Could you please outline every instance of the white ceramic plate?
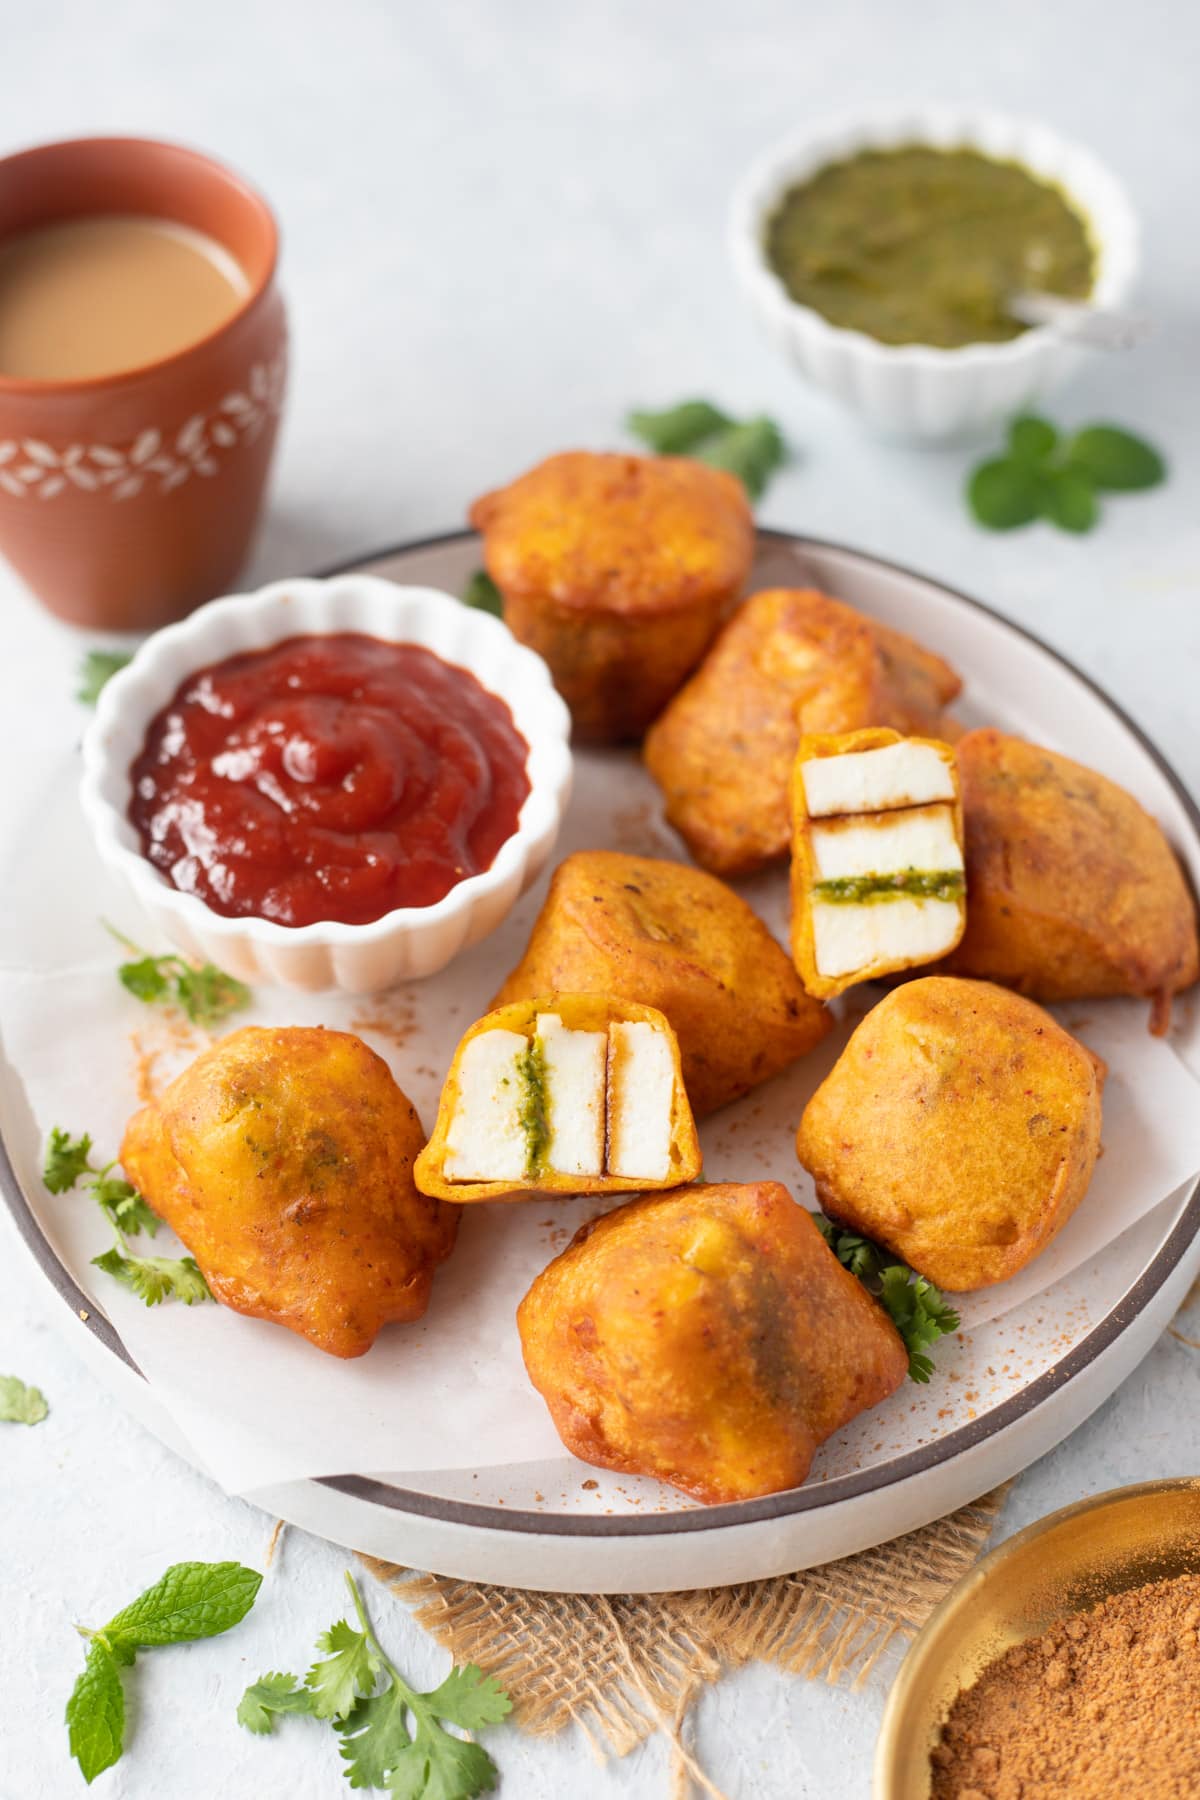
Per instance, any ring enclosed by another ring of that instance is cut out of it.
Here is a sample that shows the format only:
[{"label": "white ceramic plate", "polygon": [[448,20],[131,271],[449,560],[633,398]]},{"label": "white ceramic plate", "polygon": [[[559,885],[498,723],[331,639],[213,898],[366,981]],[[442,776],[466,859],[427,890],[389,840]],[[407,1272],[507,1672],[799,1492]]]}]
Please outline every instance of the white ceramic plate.
[{"label": "white ceramic plate", "polygon": [[[819,1564],[917,1528],[1025,1467],[1085,1419],[1149,1350],[1200,1268],[1200,1184],[1188,1184],[1052,1289],[966,1337],[939,1345],[937,1377],[925,1391],[911,1386],[823,1447],[805,1487],[752,1502],[702,1509],[657,1484],[618,1478],[569,1460],[395,1476],[350,1472],[257,1490],[253,1498],[277,1514],[335,1541],[407,1564],[473,1579],[568,1591],[650,1591],[722,1584]],[[1200,815],[1153,747],[1096,687],[1039,642],[967,598],[894,566],[846,549],[768,532],[761,534],[756,585],[816,584],[931,644],[961,670],[968,686],[962,716],[996,723],[1060,748],[1119,780],[1162,822],[1200,886]],[[0,1187],[37,1268],[81,1322],[77,1344],[128,1407],[182,1454],[191,1454],[102,1311],[104,1292],[40,1187],[18,1070],[0,1066]],[[578,806],[611,814],[617,846],[672,853],[648,783],[630,756],[609,752],[577,756]],[[358,565],[386,577],[458,591],[479,560],[478,540],[466,533],[414,545]],[[56,832],[32,836],[21,878],[31,886],[55,879]],[[1200,1071],[1198,1009],[1185,1001],[1175,1047]],[[734,1109],[712,1121],[712,1149],[724,1164],[737,1122]],[[511,928],[518,949],[542,895],[539,887],[514,912]],[[797,1186],[789,1132],[775,1172]],[[767,885],[755,884],[751,895],[769,911],[778,904]],[[747,1141],[757,1097],[744,1101]],[[75,782],[74,762],[62,771],[64,793]],[[513,949],[497,946],[497,976]],[[568,813],[563,849],[576,847]]]}]

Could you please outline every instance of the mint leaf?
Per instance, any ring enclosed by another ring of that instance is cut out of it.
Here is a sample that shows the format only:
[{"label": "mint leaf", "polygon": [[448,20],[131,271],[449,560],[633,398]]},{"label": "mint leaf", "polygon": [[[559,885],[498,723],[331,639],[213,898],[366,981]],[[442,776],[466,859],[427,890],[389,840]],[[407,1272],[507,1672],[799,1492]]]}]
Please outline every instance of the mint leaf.
[{"label": "mint leaf", "polygon": [[760,416],[742,424],[734,426],[701,444],[694,453],[698,459],[734,475],[741,481],[751,500],[757,501],[766,489],[771,476],[787,460],[786,446],[778,426],[768,417]]},{"label": "mint leaf", "polygon": [[73,1140],[68,1132],[53,1127],[44,1157],[43,1178],[44,1184],[51,1193],[58,1194],[69,1191],[89,1168],[92,1140],[87,1133]]},{"label": "mint leaf", "polygon": [[969,478],[967,492],[969,506],[978,522],[993,530],[1009,530],[1028,524],[1039,516],[1039,483],[1037,473],[1022,463],[1002,457],[977,465]]},{"label": "mint leaf", "polygon": [[75,1757],[88,1784],[120,1758],[123,1745],[124,1715],[124,1695],[116,1662],[107,1645],[94,1639],[89,1648],[84,1671],[79,1677],[67,1702],[65,1713],[71,1753]]},{"label": "mint leaf", "polygon": [[453,1668],[439,1687],[425,1697],[430,1711],[438,1718],[455,1724],[463,1729],[472,1730],[503,1720],[512,1710],[512,1702],[494,1677],[486,1676],[474,1663]]},{"label": "mint leaf", "polygon": [[174,1565],[151,1587],[109,1621],[103,1629],[104,1638],[140,1649],[217,1636],[239,1622],[252,1608],[262,1582],[262,1575],[236,1562],[188,1562]]},{"label": "mint leaf", "polygon": [[499,618],[503,617],[503,597],[498,587],[484,569],[477,569],[469,577],[461,597],[463,604]]},{"label": "mint leaf", "polygon": [[33,1425],[45,1420],[49,1409],[44,1396],[38,1388],[27,1385],[15,1376],[0,1376],[0,1421]]},{"label": "mint leaf", "polygon": [[1035,466],[1045,462],[1053,453],[1058,441],[1058,434],[1054,426],[1044,419],[1034,415],[1022,415],[1013,420],[1009,428],[1008,449],[1011,458],[1023,463]]},{"label": "mint leaf", "polygon": [[1099,513],[1092,482],[1086,475],[1070,467],[1044,471],[1039,478],[1039,506],[1042,516],[1062,529],[1078,533],[1090,531],[1098,521]]},{"label": "mint leaf", "polygon": [[253,1733],[263,1735],[272,1733],[277,1717],[287,1714],[312,1714],[312,1695],[292,1674],[268,1673],[246,1688],[237,1709],[237,1721]]},{"label": "mint leaf", "polygon": [[132,654],[126,652],[92,650],[85,655],[79,670],[79,685],[76,691],[76,698],[85,704],[94,705],[107,681],[132,660]]},{"label": "mint leaf", "polygon": [[881,1272],[879,1297],[909,1350],[909,1377],[920,1383],[928,1382],[934,1365],[924,1351],[942,1336],[957,1330],[960,1322],[959,1315],[942,1297],[938,1289],[903,1265],[892,1265]]},{"label": "mint leaf", "polygon": [[706,400],[690,400],[661,411],[634,410],[628,415],[625,423],[627,430],[657,454],[688,454],[704,440],[733,427],[736,422]]},{"label": "mint leaf", "polygon": [[312,1694],[312,1711],[319,1719],[346,1719],[354,1709],[359,1698],[369,1694],[381,1664],[365,1633],[354,1630],[342,1619],[317,1639],[317,1647],[331,1652],[327,1659],[316,1662],[307,1672],[305,1681]]},{"label": "mint leaf", "polygon": [[201,1303],[213,1297],[203,1274],[193,1257],[187,1256],[178,1259],[134,1256],[115,1246],[92,1260],[93,1264],[114,1277],[138,1296],[148,1306],[153,1306],[174,1297],[188,1306]]},{"label": "mint leaf", "polygon": [[1081,429],[1066,445],[1068,462],[1088,477],[1095,486],[1115,491],[1140,491],[1159,484],[1165,479],[1167,471],[1163,458],[1149,443],[1115,426],[1100,424]]}]

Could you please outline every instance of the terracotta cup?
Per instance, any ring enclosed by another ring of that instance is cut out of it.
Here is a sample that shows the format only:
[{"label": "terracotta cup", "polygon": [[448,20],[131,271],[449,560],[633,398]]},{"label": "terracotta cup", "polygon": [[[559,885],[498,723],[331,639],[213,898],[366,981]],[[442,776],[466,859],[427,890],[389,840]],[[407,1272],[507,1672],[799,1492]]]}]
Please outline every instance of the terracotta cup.
[{"label": "terracotta cup", "polygon": [[52,612],[77,625],[114,630],[151,629],[230,589],[249,547],[263,497],[285,389],[287,323],[276,281],[278,231],[269,207],[241,178],[206,156],[180,146],[134,138],[91,138],[46,145],[0,160],[0,237],[65,218],[110,213],[162,216],[206,233],[227,248],[245,272],[250,289],[235,314],[211,335],[156,362],[106,377],[58,382],[0,377],[0,551]]}]

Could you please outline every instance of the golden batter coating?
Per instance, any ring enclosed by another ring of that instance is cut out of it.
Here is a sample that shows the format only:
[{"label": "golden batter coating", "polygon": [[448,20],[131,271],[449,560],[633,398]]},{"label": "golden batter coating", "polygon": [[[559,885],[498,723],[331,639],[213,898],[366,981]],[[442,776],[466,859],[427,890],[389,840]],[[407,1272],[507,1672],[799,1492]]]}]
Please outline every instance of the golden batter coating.
[{"label": "golden batter coating", "polygon": [[788,1067],[826,1037],[832,1022],[822,1005],[807,994],[787,955],[747,903],[714,877],[675,862],[606,851],[585,851],[568,856],[557,869],[523,957],[496,996],[495,1005],[555,990],[610,994],[658,1008],[669,1019],[678,1040],[685,1084],[694,1114],[701,1118]]},{"label": "golden batter coating", "polygon": [[988,983],[935,975],[911,981],[892,992],[865,1017],[804,1112],[797,1138],[798,1159],[814,1178],[819,1203],[833,1220],[884,1245],[940,1288],[963,1292],[1005,1281],[1042,1252],[1070,1217],[1087,1190],[1099,1150],[1104,1064],[1031,1001]]},{"label": "golden batter coating", "polygon": [[503,596],[505,621],[518,639],[542,655],[570,709],[579,738],[602,742],[638,739],[700,659],[725,613],[744,585],[755,549],[753,518],[743,487],[733,476],[689,459],[575,451],[552,456],[507,486],[484,495],[470,508],[470,522],[482,533],[485,566]]},{"label": "golden batter coating", "polygon": [[325,1029],[247,1027],[228,1035],[202,1054],[158,1097],[129,1120],[120,1157],[129,1179],[189,1248],[217,1300],[236,1311],[286,1326],[331,1355],[355,1358],[369,1349],[382,1325],[424,1315],[435,1268],[454,1248],[459,1210],[416,1191],[412,1164],[425,1139],[420,1120],[383,1060],[354,1035]]},{"label": "golden batter coating", "polygon": [[748,874],[787,854],[790,833],[790,781],[801,734],[842,733],[880,725],[929,737],[954,735],[943,709],[962,687],[950,666],[911,640],[838,601],[811,590],[774,589],[754,594],[739,607],[697,670],[646,735],[645,764],[664,793],[666,815],[701,866],[726,877]]},{"label": "golden batter coating", "polygon": [[1153,1002],[1152,1029],[1166,1031],[1173,995],[1192,985],[1200,974],[1195,905],[1180,866],[1159,824],[1126,792],[1105,777],[1058,754],[991,728],[965,734],[957,746],[964,809],[968,907],[965,935],[944,967],[1004,983],[1044,1001],[1122,994],[1148,997]]},{"label": "golden batter coating", "polygon": [[778,1182],[697,1186],[636,1200],[582,1227],[569,1247],[537,1277],[517,1311],[526,1367],[567,1449],[591,1464],[664,1480],[705,1503],[736,1502],[800,1485],[807,1477],[816,1448],[851,1419],[895,1391],[906,1377],[909,1354],[885,1312],[830,1251],[809,1216]]}]

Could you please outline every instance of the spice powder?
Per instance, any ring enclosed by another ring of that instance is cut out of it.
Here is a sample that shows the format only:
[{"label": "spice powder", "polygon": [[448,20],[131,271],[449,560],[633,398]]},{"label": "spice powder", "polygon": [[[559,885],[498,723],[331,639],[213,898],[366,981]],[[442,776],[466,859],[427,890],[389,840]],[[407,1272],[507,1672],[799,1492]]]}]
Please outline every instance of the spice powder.
[{"label": "spice powder", "polygon": [[931,1800],[1105,1800],[1136,1791],[1137,1800],[1200,1800],[1200,1574],[1189,1574],[1113,1595],[1085,1613],[1073,1616],[1000,1656],[955,1700],[931,1759]]}]

